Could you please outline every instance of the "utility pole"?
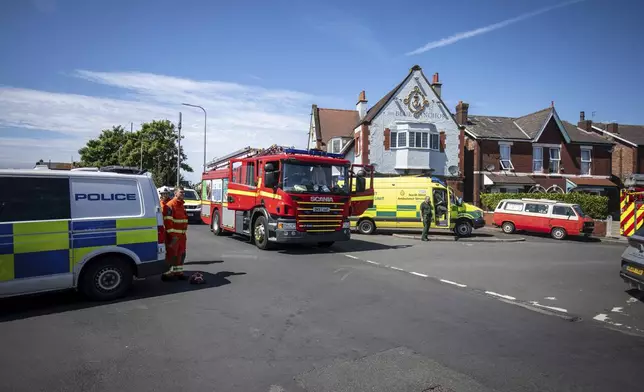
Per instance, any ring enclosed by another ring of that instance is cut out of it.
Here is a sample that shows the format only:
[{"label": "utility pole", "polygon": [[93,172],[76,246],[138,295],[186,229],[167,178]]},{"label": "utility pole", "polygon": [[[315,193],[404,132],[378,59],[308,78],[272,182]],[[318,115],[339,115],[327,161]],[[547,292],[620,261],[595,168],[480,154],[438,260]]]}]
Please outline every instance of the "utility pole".
[{"label": "utility pole", "polygon": [[179,112],[178,133],[178,144],[177,150],[178,148],[177,159],[177,189],[180,185],[180,175],[181,153],[181,138],[182,118],[182,114],[183,113]]},{"label": "utility pole", "polygon": [[203,173],[207,172],[206,171],[206,162],[207,130],[207,114],[206,110],[202,107],[198,105],[195,105],[186,103],[182,103],[182,105],[187,106],[193,107],[201,109],[204,113],[204,135],[203,156]]}]

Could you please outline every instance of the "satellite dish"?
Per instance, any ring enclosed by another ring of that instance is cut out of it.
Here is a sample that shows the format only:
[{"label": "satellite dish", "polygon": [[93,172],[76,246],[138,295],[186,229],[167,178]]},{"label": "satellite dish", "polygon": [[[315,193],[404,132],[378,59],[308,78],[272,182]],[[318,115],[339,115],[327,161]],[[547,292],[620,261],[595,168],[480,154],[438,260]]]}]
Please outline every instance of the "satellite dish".
[{"label": "satellite dish", "polygon": [[489,164],[486,166],[486,170],[489,171],[493,171],[495,167],[495,165],[493,164]]},{"label": "satellite dish", "polygon": [[453,165],[448,167],[448,172],[452,175],[457,175],[459,171],[459,168],[456,166]]}]

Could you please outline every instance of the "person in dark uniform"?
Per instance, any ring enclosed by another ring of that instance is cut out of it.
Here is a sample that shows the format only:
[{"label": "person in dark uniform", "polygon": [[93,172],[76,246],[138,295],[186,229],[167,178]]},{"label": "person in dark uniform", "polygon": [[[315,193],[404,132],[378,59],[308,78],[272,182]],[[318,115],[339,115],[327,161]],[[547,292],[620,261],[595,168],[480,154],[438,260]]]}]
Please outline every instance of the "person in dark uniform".
[{"label": "person in dark uniform", "polygon": [[428,241],[427,235],[429,230],[432,218],[432,209],[430,200],[430,196],[426,196],[424,201],[421,203],[420,208],[421,219],[423,223],[423,228],[421,240],[424,241]]}]

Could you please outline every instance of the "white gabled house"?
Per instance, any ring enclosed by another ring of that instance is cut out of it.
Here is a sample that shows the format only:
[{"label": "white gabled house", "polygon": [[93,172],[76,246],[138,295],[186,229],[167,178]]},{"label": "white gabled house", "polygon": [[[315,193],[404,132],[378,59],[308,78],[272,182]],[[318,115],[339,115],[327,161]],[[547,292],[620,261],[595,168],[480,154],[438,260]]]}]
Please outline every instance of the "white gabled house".
[{"label": "white gabled house", "polygon": [[357,164],[373,164],[379,175],[425,174],[440,177],[451,183],[457,191],[462,191],[463,153],[464,134],[450,111],[441,99],[441,85],[438,79],[438,74],[434,74],[432,83],[426,78],[420,66],[414,65],[403,81],[370,108],[364,90],[360,93],[355,111],[347,110],[321,109],[314,104],[312,110],[309,147],[323,148],[330,152],[340,152]]}]

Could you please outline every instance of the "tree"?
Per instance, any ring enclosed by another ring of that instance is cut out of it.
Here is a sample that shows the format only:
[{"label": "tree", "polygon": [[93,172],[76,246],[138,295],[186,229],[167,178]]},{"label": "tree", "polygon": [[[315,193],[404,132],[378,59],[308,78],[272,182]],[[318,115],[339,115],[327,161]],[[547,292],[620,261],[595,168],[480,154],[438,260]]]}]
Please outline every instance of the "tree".
[{"label": "tree", "polygon": [[[119,125],[108,130],[103,130],[97,139],[90,140],[79,152],[82,166],[88,166],[99,167],[113,165],[141,167],[151,173],[154,181],[157,186],[176,184],[177,145],[178,137],[173,124],[167,120],[162,120],[143,124],[140,130],[133,132],[128,132]],[[189,172],[193,172],[192,168],[184,162],[187,158],[182,147],[181,156],[181,170]]]}]

